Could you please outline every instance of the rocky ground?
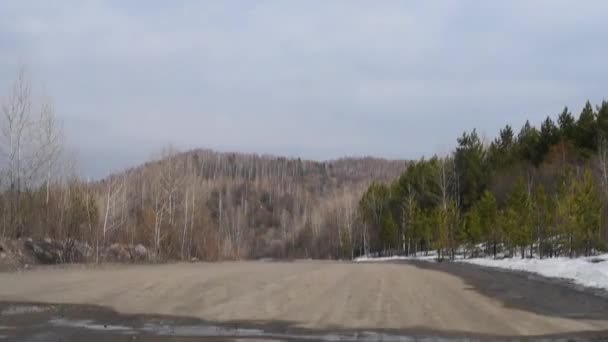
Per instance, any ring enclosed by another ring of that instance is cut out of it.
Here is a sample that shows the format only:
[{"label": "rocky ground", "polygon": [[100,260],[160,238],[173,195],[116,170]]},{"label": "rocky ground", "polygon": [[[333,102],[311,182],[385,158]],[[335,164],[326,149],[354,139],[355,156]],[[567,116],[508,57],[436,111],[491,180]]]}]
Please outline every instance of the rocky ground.
[{"label": "rocky ground", "polygon": [[134,245],[113,244],[99,249],[98,254],[93,247],[85,243],[72,240],[68,240],[62,241],[50,239],[28,239],[0,239],[0,272],[27,269],[41,265],[50,265],[80,263],[105,262],[140,262],[151,261],[155,259],[153,254],[144,246],[140,244]]}]

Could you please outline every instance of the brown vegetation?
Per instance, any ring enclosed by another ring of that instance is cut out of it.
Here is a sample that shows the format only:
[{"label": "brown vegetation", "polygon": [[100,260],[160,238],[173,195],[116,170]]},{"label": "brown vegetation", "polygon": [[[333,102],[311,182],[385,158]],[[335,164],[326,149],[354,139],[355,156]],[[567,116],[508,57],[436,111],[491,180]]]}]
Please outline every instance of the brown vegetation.
[{"label": "brown vegetation", "polygon": [[105,259],[105,250],[115,242],[125,246],[145,245],[157,259],[177,258],[187,260],[194,258],[209,260],[258,257],[301,257],[332,258],[352,255],[356,203],[364,190],[373,180],[388,180],[397,176],[405,168],[405,162],[370,158],[349,158],[326,162],[197,150],[181,153],[169,148],[163,151],[156,160],[92,183],[85,182],[77,176],[76,165],[65,152],[60,122],[56,118],[52,104],[48,100],[37,103],[25,73],[21,71],[8,96],[1,101],[0,133],[2,153],[0,167],[0,239],[51,238],[62,244],[77,241],[91,247],[95,260]]}]

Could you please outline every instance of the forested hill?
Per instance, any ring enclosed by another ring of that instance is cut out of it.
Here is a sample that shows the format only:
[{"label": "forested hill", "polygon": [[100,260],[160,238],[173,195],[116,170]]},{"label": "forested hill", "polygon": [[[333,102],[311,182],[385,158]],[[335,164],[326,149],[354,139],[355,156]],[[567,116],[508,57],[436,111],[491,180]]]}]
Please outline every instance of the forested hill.
[{"label": "forested hill", "polygon": [[[176,258],[188,258],[195,257],[205,259],[262,257],[308,257],[323,258],[350,257],[350,249],[343,246],[346,230],[353,230],[359,198],[372,181],[386,182],[396,177],[406,168],[406,162],[372,158],[346,158],[323,162],[252,154],[224,153],[200,149],[182,153],[166,150],[156,160],[114,175],[90,185],[100,217],[95,224],[106,244],[116,241],[140,243],[158,250],[159,254]],[[84,235],[80,239],[89,240],[96,238]]]},{"label": "forested hill", "polygon": [[456,148],[449,156],[428,158],[414,163],[401,175],[389,183],[374,183],[361,199],[360,212],[364,239],[356,240],[356,247],[370,252],[413,253],[435,249],[442,255],[453,257],[456,250],[463,247],[467,255],[539,256],[543,257],[589,255],[608,248],[608,101],[594,107],[588,101],[578,116],[573,115],[567,107],[555,118],[547,117],[538,128],[525,121],[517,133],[510,125],[505,126],[493,141],[484,144],[475,129],[458,137]]},{"label": "forested hill", "polygon": [[61,123],[56,116],[52,103],[43,98],[41,107],[33,106],[29,82],[22,71],[6,99],[1,101],[3,115],[0,121],[0,138],[9,144],[1,144],[5,151],[0,161],[0,239],[41,238],[55,239],[65,250],[60,259],[69,260],[75,241],[86,247],[83,251],[99,260],[113,243],[118,250],[126,245],[142,244],[157,260],[195,258],[207,260],[266,257],[306,257],[323,258],[352,257],[353,237],[358,226],[357,207],[360,196],[373,181],[386,182],[398,176],[406,167],[406,161],[393,161],[375,158],[348,158],[323,162],[251,154],[223,153],[206,150],[179,152],[167,149],[154,161],[112,175],[103,180],[90,183],[78,177],[77,165],[66,148]]},{"label": "forested hill", "polygon": [[393,161],[371,158],[348,158],[325,162],[276,157],[197,150],[187,152],[165,151],[155,160],[90,184],[80,179],[65,147],[61,122],[56,118],[52,102],[33,107],[28,81],[21,74],[2,104],[4,117],[0,122],[0,134],[6,143],[0,170],[0,239],[51,238],[67,242],[80,241],[92,247],[96,257],[111,244],[143,244],[158,259],[206,259],[277,257],[349,258],[364,253],[408,253],[434,249],[441,255],[453,255],[458,248],[465,247],[467,255],[491,254],[548,256],[592,254],[608,248],[608,101],[595,106],[587,101],[579,115],[573,115],[567,107],[555,117],[547,117],[538,128],[525,121],[518,131],[507,124],[493,141],[484,142],[474,128],[458,137],[455,150],[446,156],[426,158],[415,162]]}]

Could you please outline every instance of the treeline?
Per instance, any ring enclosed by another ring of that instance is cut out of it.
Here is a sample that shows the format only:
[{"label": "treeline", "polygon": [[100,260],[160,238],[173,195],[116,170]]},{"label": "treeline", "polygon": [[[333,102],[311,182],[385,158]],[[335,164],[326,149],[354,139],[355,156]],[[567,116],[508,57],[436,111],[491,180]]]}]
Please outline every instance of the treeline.
[{"label": "treeline", "polygon": [[103,259],[102,251],[113,244],[143,244],[159,259],[208,260],[269,257],[284,258],[324,258],[353,257],[358,223],[357,204],[361,195],[373,180],[388,181],[398,176],[405,168],[405,162],[371,158],[348,158],[323,162],[249,154],[221,153],[205,150],[182,152],[167,147],[153,161],[88,184],[79,175],[77,165],[65,146],[60,122],[56,117],[51,102],[36,100],[25,73],[21,72],[14,85],[3,99],[0,127],[2,153],[0,168],[0,238],[13,239],[31,237],[83,242],[91,246],[96,256]]},{"label": "treeline", "polygon": [[65,146],[61,126],[50,101],[37,101],[23,72],[2,101],[0,123],[0,238],[47,238],[88,243],[97,254],[112,244],[143,244],[159,259],[191,259],[214,260],[232,258],[348,258],[371,253],[397,253],[410,254],[437,250],[442,257],[453,257],[459,250],[469,255],[575,256],[592,254],[606,249],[608,240],[608,103],[593,108],[588,102],[577,119],[566,108],[555,121],[548,117],[538,128],[526,122],[517,134],[507,125],[492,142],[483,141],[475,130],[462,134],[452,154],[408,163],[371,158],[347,158],[325,162],[249,154],[221,153],[205,150],[178,152],[168,147],[152,161],[89,184],[79,177],[77,165]]},{"label": "treeline", "polygon": [[435,249],[440,257],[453,258],[460,249],[466,256],[494,255],[530,257],[534,255],[544,257],[589,255],[608,248],[608,101],[594,108],[588,101],[576,119],[566,107],[558,116],[556,122],[548,116],[537,129],[527,121],[516,135],[509,124],[500,130],[499,136],[490,142],[483,141],[475,130],[463,134],[457,141],[457,148],[447,156],[421,160],[411,164],[399,177],[390,183],[376,182],[370,186],[359,202],[359,211],[364,227],[361,247],[364,253],[393,253],[414,254]]}]

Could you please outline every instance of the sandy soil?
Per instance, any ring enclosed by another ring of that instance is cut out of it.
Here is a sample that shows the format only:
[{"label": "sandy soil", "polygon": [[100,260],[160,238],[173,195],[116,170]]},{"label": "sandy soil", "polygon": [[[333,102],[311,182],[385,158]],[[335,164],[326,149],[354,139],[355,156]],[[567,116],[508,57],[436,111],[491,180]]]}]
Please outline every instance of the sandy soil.
[{"label": "sandy soil", "polygon": [[579,319],[540,314],[529,310],[507,306],[500,300],[477,291],[461,277],[445,272],[402,264],[362,264],[319,262],[236,262],[232,263],[212,263],[126,266],[108,266],[100,268],[85,268],[45,269],[16,273],[0,273],[0,301],[94,304],[108,306],[122,313],[148,313],[194,317],[217,322],[236,321],[276,321],[287,322],[297,327],[316,329],[375,329],[423,330],[498,335],[538,335],[589,331],[608,330],[608,320],[583,318]]}]

